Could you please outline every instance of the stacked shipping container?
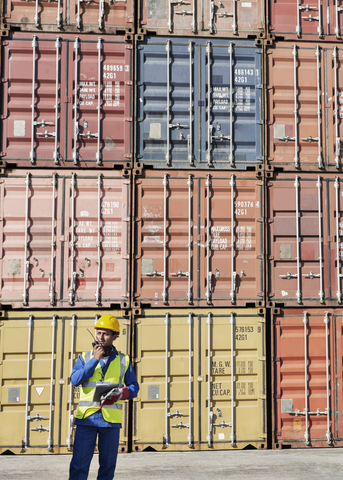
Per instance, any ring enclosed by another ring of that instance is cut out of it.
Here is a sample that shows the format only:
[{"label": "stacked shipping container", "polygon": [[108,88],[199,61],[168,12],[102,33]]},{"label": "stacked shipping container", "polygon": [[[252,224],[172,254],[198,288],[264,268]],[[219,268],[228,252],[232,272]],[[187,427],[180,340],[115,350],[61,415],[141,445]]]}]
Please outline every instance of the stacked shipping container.
[{"label": "stacked shipping container", "polygon": [[[14,416],[20,418],[16,432],[2,429],[0,451],[62,453],[73,449],[73,422],[78,393],[69,382],[70,370],[79,353],[90,346],[89,332],[99,315],[112,311],[120,320],[122,331],[118,349],[131,354],[141,388],[138,398],[125,406],[121,451],[215,449],[255,447],[310,446],[340,445],[340,351],[342,286],[341,281],[341,195],[340,48],[335,42],[340,36],[340,9],[333,3],[324,22],[321,9],[299,3],[233,2],[143,2],[57,3],[45,5],[34,3],[3,2],[1,51],[2,64],[1,139],[2,147],[0,292],[3,318],[0,324],[1,380],[0,416],[6,424]],[[20,340],[18,346],[13,344],[13,331]]]}]

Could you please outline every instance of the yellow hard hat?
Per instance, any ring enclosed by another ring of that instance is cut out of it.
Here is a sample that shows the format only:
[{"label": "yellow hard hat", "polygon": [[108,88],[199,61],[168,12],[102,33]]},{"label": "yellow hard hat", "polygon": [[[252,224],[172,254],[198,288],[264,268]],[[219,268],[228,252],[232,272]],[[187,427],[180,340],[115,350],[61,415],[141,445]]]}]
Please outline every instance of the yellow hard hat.
[{"label": "yellow hard hat", "polygon": [[119,334],[120,332],[119,323],[116,317],[110,314],[105,314],[98,319],[94,327],[96,329],[100,329],[102,328],[111,330]]}]

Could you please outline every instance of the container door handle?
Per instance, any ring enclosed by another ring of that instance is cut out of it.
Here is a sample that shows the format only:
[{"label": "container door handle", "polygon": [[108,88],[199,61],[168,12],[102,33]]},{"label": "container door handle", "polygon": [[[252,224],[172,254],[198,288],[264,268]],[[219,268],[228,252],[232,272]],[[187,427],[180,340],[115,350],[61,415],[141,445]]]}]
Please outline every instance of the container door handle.
[{"label": "container door handle", "polygon": [[230,42],[228,52],[229,50],[230,60],[230,137],[229,135],[230,143],[230,147],[229,160],[230,166],[234,166],[235,162],[233,152],[233,58],[232,58],[234,46],[232,42]]},{"label": "container door handle", "polygon": [[[317,10],[317,7],[313,6],[305,5],[301,5],[298,0],[297,7],[297,20],[296,33],[298,37],[300,37],[302,33],[301,24],[301,12],[304,11],[309,12],[312,10]],[[318,21],[318,18],[312,17],[311,14],[308,16],[310,17],[302,17],[305,19],[309,19],[309,21],[310,21],[317,19]],[[319,11],[320,9],[320,0],[319,1]],[[318,28],[318,32],[319,34],[319,30]]]},{"label": "container door handle", "polygon": [[232,311],[230,316],[231,334],[231,424],[226,424],[232,427],[231,435],[230,436],[231,444],[233,447],[236,443],[235,424],[235,380],[234,376],[235,370],[234,356],[235,350],[235,317]]},{"label": "container door handle", "polygon": [[169,445],[170,438],[169,437],[169,416],[170,418],[169,409],[169,383],[168,379],[169,375],[169,333],[170,315],[167,311],[164,322],[166,327],[165,332],[166,332],[165,355],[165,391],[166,395],[165,400],[165,433],[163,437],[163,444],[166,449]]},{"label": "container door handle", "polygon": [[189,448],[193,448],[194,442],[193,434],[192,429],[192,373],[192,331],[193,317],[191,312],[190,311],[188,316],[189,334],[189,399],[188,397],[189,405],[189,433],[187,438],[188,440],[188,444]]},{"label": "container door handle", "polygon": [[164,187],[164,223],[163,221],[164,228],[164,240],[163,244],[164,252],[164,261],[163,282],[163,287],[162,298],[164,305],[165,303],[166,305],[168,296],[167,297],[166,284],[167,262],[167,233],[166,231],[167,227],[166,223],[167,209],[167,192],[168,178],[168,174],[164,173],[163,185]]},{"label": "container door handle", "polygon": [[59,101],[59,52],[61,45],[60,38],[58,37],[57,36],[55,44],[56,52],[56,73],[55,96],[55,149],[53,155],[53,159],[55,164],[58,164],[60,155],[58,147],[58,123]]},{"label": "container door handle", "polygon": [[294,43],[292,50],[292,54],[294,59],[294,115],[294,127],[295,139],[294,137],[295,143],[295,151],[294,160],[295,168],[299,168],[298,144],[298,116],[297,93],[297,57],[298,53],[297,51],[297,47]]},{"label": "container door handle", "polygon": [[187,244],[188,250],[188,290],[187,294],[188,304],[192,304],[193,299],[192,296],[192,270],[191,272],[192,266],[192,187],[193,185],[192,174],[188,174],[188,178],[187,182],[188,188],[188,246]]},{"label": "container door handle", "polygon": [[28,412],[30,401],[29,388],[30,388],[31,354],[31,345],[33,321],[33,316],[29,314],[28,325],[29,329],[28,336],[28,345],[27,368],[26,390],[25,411],[25,436],[22,442],[22,446],[25,451],[27,451],[28,445],[28,423],[30,419]]},{"label": "container door handle", "polygon": [[36,36],[33,36],[32,44],[33,50],[33,63],[32,86],[32,93],[31,116],[31,144],[30,159],[32,164],[34,164],[36,156],[34,144],[35,128],[35,106],[36,73],[36,49],[38,45],[37,38]]},{"label": "container door handle", "polygon": [[97,116],[98,129],[97,140],[97,146],[96,161],[97,165],[100,165],[102,161],[101,146],[101,52],[103,48],[102,39],[100,38],[99,37],[97,45],[98,53],[98,104],[97,111],[98,109]]},{"label": "container door handle", "polygon": [[171,41],[167,40],[166,44],[167,58],[167,103],[166,107],[167,113],[167,140],[166,161],[166,165],[169,166],[171,165],[170,152],[170,59]]},{"label": "container door handle", "polygon": [[342,302],[341,279],[343,276],[340,272],[341,266],[340,240],[340,229],[339,220],[340,216],[339,205],[339,198],[340,186],[339,177],[336,176],[334,186],[336,190],[336,246],[337,280],[337,292],[336,294],[338,302],[340,305]]},{"label": "container door handle", "polygon": [[55,275],[54,268],[55,263],[54,262],[54,256],[56,243],[55,242],[55,208],[56,198],[55,200],[56,194],[56,173],[54,173],[52,177],[53,194],[52,195],[52,215],[51,238],[51,271],[49,275],[49,296],[50,304],[53,305],[55,304],[55,298],[54,279]]},{"label": "container door handle", "polygon": [[339,13],[343,11],[343,8],[338,6],[338,0],[336,0],[335,4],[336,22],[336,26],[334,30],[335,32],[336,38],[339,39],[341,38],[340,25],[339,17]]},{"label": "container door handle", "polygon": [[51,363],[51,367],[50,390],[50,402],[49,427],[48,426],[49,436],[47,442],[49,451],[52,451],[53,447],[52,426],[52,415],[53,397],[53,393],[54,369],[55,347],[55,337],[57,321],[56,319],[56,315],[53,315],[51,323],[52,327],[52,344]]},{"label": "container door handle", "polygon": [[335,95],[335,109],[334,113],[335,117],[335,123],[336,143],[336,147],[335,164],[337,169],[341,168],[340,167],[341,145],[341,140],[339,134],[339,124],[340,122],[339,117],[338,94],[338,73],[337,62],[338,52],[336,44],[333,48],[332,55],[334,59],[334,63]]},{"label": "container door handle", "polygon": [[234,224],[235,220],[234,215],[234,191],[235,181],[235,177],[232,173],[230,182],[231,190],[231,246],[231,289],[230,296],[232,305],[236,303],[236,280],[237,274],[235,270],[234,256],[235,254],[235,245]]},{"label": "container door handle", "polygon": [[210,305],[212,300],[211,295],[212,297],[212,273],[210,270],[210,259],[211,237],[210,214],[210,197],[211,175],[207,173],[207,178],[205,184],[207,191],[207,240],[206,244],[207,256],[207,287],[206,294],[207,304]]},{"label": "container door handle", "polygon": [[40,25],[40,17],[38,11],[38,4],[39,0],[36,0],[35,11],[34,22],[36,27],[39,27]]},{"label": "container door handle", "polygon": [[212,313],[208,312],[207,320],[208,330],[208,394],[207,398],[208,410],[208,431],[207,438],[208,446],[212,448],[213,442],[213,436],[212,432],[213,428],[213,412],[211,408],[211,331],[212,317]]},{"label": "container door handle", "polygon": [[[192,56],[193,52],[193,42],[189,40],[188,52],[189,50],[189,65],[190,79],[190,83],[189,90],[190,88],[189,105],[189,126],[190,132],[188,136],[188,160],[190,166],[194,166],[193,145],[193,78],[192,74],[193,62]],[[195,4],[197,2],[194,2],[194,6]]]},{"label": "container door handle", "polygon": [[320,144],[322,143],[321,136],[321,101],[320,78],[320,48],[318,44],[316,47],[315,53],[317,60],[317,113],[318,135],[318,155],[317,159],[318,163],[318,168],[322,169],[324,167],[323,163],[323,159],[321,149],[322,145]]},{"label": "container door handle", "polygon": [[329,316],[329,312],[326,311],[324,314],[324,318],[326,338],[326,381],[327,403],[326,413],[327,417],[327,430],[326,432],[327,444],[330,445],[332,444],[332,438],[330,426],[330,387],[329,364],[329,334],[328,327],[330,320]]},{"label": "container door handle", "polygon": [[24,258],[24,283],[23,287],[24,287],[22,296],[23,298],[23,305],[28,305],[28,294],[27,289],[28,285],[27,285],[29,274],[29,261],[27,257],[28,253],[28,226],[29,204],[29,195],[30,177],[30,173],[27,173],[25,182],[26,186],[26,190],[25,213],[25,223]]},{"label": "container door handle", "polygon": [[320,303],[323,304],[324,302],[324,297],[323,274],[323,260],[322,237],[322,223],[321,212],[322,208],[321,203],[321,190],[322,184],[320,176],[318,176],[318,180],[316,184],[318,191],[318,211],[319,233],[319,266],[320,270],[319,274],[320,278],[320,288],[319,295]]},{"label": "container door handle", "polygon": [[[207,112],[207,127],[208,125],[207,132],[207,157],[206,155],[207,164],[210,168],[212,165],[212,133],[213,127],[211,124],[211,42],[208,41],[206,49],[208,61],[208,79],[207,77],[208,88],[207,97],[208,95]],[[214,5],[214,2],[211,2],[211,5]]]},{"label": "container door handle", "polygon": [[97,183],[98,187],[98,240],[97,245],[98,261],[97,284],[96,293],[95,291],[96,304],[99,305],[101,304],[100,289],[101,267],[101,238],[100,234],[101,228],[101,193],[102,179],[102,175],[98,173],[98,179]]},{"label": "container door handle", "polygon": [[70,245],[71,249],[71,276],[70,283],[69,300],[69,304],[73,306],[75,299],[75,283],[76,279],[75,264],[75,238],[74,234],[75,224],[75,188],[76,178],[75,173],[72,173],[71,185],[72,189],[71,195],[72,207],[71,231],[71,241]]},{"label": "container door handle", "polygon": [[[74,417],[72,413],[72,406],[73,386],[71,382],[70,381],[69,392],[69,435],[66,441],[67,445],[67,450],[70,451],[72,447],[72,442],[73,428]],[[74,349],[75,337],[76,319],[76,315],[72,314],[71,324],[72,332],[71,345],[70,368],[70,373],[72,372],[74,361]]]},{"label": "container door handle", "polygon": [[75,87],[74,96],[74,145],[73,160],[75,165],[78,164],[79,157],[78,150],[78,145],[79,125],[77,117],[78,115],[78,58],[79,40],[77,36],[74,43],[75,53],[75,84],[74,89]]},{"label": "container door handle", "polygon": [[104,27],[104,0],[100,0],[99,3],[99,14],[98,25],[100,30],[102,30]]}]

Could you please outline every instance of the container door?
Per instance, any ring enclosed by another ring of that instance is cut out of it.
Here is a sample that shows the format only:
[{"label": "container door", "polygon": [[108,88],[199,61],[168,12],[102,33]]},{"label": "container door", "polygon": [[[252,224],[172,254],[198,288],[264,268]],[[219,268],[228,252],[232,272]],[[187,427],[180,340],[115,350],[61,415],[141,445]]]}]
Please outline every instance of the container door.
[{"label": "container door", "polygon": [[6,161],[12,163],[38,166],[42,165],[52,167],[58,164],[63,154],[61,150],[64,140],[64,133],[61,129],[61,124],[65,114],[65,103],[60,100],[65,88],[64,84],[65,79],[61,72],[62,65],[65,60],[65,52],[59,37],[45,38],[25,34],[26,38],[18,37],[17,41],[11,40],[3,42],[5,65],[4,75],[6,79],[4,93],[6,100],[3,106],[3,150],[6,155]]},{"label": "container door", "polygon": [[96,41],[91,41],[75,37],[74,42],[69,42],[69,91],[73,99],[68,111],[68,147],[67,156],[76,165],[86,161],[94,165],[113,166],[113,162],[130,158],[131,126],[131,99],[132,95],[130,86],[131,64],[130,46],[120,43],[105,41],[100,38]]},{"label": "container door", "polygon": [[72,0],[70,4],[68,21],[68,25],[71,25],[83,31],[97,31],[103,34],[105,29],[106,33],[116,33],[116,27],[123,29],[130,27],[132,27],[133,19],[133,2],[124,0],[108,1],[102,0],[98,2],[84,2],[81,0]]},{"label": "container door", "polygon": [[243,448],[250,442],[258,448],[264,448],[266,439],[265,418],[265,382],[264,319],[257,317],[252,309],[246,316],[233,312],[218,311],[207,313],[200,311],[171,310],[163,314],[146,310],[142,319],[136,318],[136,370],[141,389],[138,398],[134,400],[133,433],[133,451],[141,451],[148,447],[158,450],[187,450],[195,448],[199,450]]},{"label": "container door", "polygon": [[[67,315],[63,318],[64,326],[64,342],[63,365],[61,366],[63,373],[63,380],[62,408],[60,424],[60,440],[66,451],[72,451],[74,440],[75,428],[74,423],[76,416],[80,394],[79,387],[74,387],[70,382],[70,375],[73,367],[78,357],[83,351],[92,350],[92,338],[87,329],[94,333],[94,325],[99,317],[104,314],[109,313],[113,314],[118,319],[120,326],[120,335],[118,339],[115,343],[117,350],[125,354],[130,354],[130,319],[122,317],[120,311],[104,311],[100,314],[96,311],[88,310],[87,313],[81,312],[71,315]],[[128,402],[124,402],[122,417],[122,428],[120,434],[120,439],[119,452],[127,452],[128,448],[128,438],[130,434],[128,431]]]},{"label": "container door", "polygon": [[287,443],[299,448],[311,446],[321,447],[332,445],[334,434],[334,387],[335,383],[333,366],[336,358],[333,348],[335,335],[333,316],[327,312],[305,312],[293,313],[285,311],[283,317],[274,317],[274,383],[275,441],[279,443]]},{"label": "container door", "polygon": [[64,293],[63,302],[73,305],[92,307],[108,305],[115,303],[128,302],[128,283],[129,201],[129,182],[120,178],[119,173],[115,176],[101,175],[84,177],[74,174],[66,177],[65,204],[65,231],[68,239],[69,249],[65,254],[63,276]]},{"label": "container door", "polygon": [[36,30],[52,30],[52,27],[56,32],[60,27],[61,29],[63,21],[67,18],[67,3],[62,0],[51,2],[49,0],[25,2],[21,0],[8,0],[2,5],[4,22],[4,28],[11,26],[19,26],[23,30],[31,31]]},{"label": "container door", "polygon": [[270,196],[270,207],[272,211],[272,221],[270,225],[270,235],[269,239],[272,258],[270,266],[271,277],[271,295],[275,301],[298,305],[304,303],[311,305],[320,305],[330,300],[329,290],[327,250],[327,235],[323,234],[327,227],[323,219],[323,202],[326,197],[326,183],[318,175],[294,175],[288,174],[286,178],[276,180]]},{"label": "container door", "polygon": [[0,419],[1,423],[0,444],[0,451],[10,450],[16,453],[59,453],[59,446],[60,390],[57,381],[61,367],[61,351],[63,351],[63,332],[56,315],[52,314],[38,317],[26,314],[17,314],[15,319],[7,319],[1,322],[0,331],[1,353],[1,365],[0,369],[1,383]]},{"label": "container door", "polygon": [[213,304],[223,306],[228,304],[235,305],[244,305],[261,301],[263,296],[263,265],[261,257],[263,247],[262,238],[262,184],[244,174],[232,175],[226,178],[216,178],[208,173],[207,179],[202,178],[195,182],[200,200],[200,209],[198,213],[201,222],[200,227],[195,233],[198,237],[198,245],[197,250],[199,268],[197,277],[200,299],[202,306]]},{"label": "container door", "polygon": [[207,45],[200,46],[201,64],[201,95],[203,108],[201,110],[201,126],[202,130],[201,143],[201,162],[203,167],[211,167],[216,166],[220,168],[236,167],[243,168],[250,164],[261,163],[263,158],[261,141],[262,135],[261,99],[262,91],[260,76],[260,65],[262,50],[256,49],[247,49],[229,42],[227,47],[218,46],[207,41]]},{"label": "container door", "polygon": [[196,70],[195,65],[193,41],[181,45],[165,39],[165,43],[151,44],[139,47],[139,76],[137,101],[138,115],[138,160],[160,168],[171,167],[177,168],[193,166],[196,153],[194,142],[194,136],[197,129],[197,111],[194,107],[193,101]]},{"label": "container door", "polygon": [[268,51],[268,102],[269,143],[268,161],[275,165],[279,165],[288,170],[296,168],[311,169],[321,169],[328,163],[326,145],[326,138],[327,134],[325,118],[326,107],[325,72],[324,52],[320,46],[311,44],[299,46],[289,44],[287,48],[278,48]]},{"label": "container door", "polygon": [[9,177],[2,181],[1,196],[1,214],[2,220],[1,224],[2,236],[2,280],[1,296],[3,304],[11,304],[16,308],[31,306],[49,307],[55,304],[57,291],[56,274],[57,267],[60,263],[60,250],[57,244],[60,231],[60,225],[58,213],[58,200],[59,190],[55,174],[42,176],[34,176],[29,174]]}]

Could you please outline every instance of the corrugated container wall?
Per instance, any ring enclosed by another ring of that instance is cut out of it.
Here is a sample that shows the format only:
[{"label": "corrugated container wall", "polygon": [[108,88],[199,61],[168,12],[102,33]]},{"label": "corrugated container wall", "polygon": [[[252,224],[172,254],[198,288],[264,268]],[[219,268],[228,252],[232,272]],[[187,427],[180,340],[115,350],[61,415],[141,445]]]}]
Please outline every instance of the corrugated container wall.
[{"label": "corrugated container wall", "polygon": [[284,0],[280,1],[274,0],[266,0],[268,10],[267,17],[267,27],[269,32],[278,37],[288,40],[307,40],[319,42],[324,40],[330,42],[341,41],[341,36],[343,24],[342,8],[340,6],[339,1],[332,0],[313,2],[309,6],[305,0]]},{"label": "corrugated container wall", "polygon": [[254,168],[263,162],[263,91],[262,84],[263,60],[262,49],[255,46],[253,41],[235,40],[236,41],[180,38],[172,39],[164,37],[146,37],[145,41],[136,45],[136,81],[135,166],[151,166],[155,168],[181,168],[241,169]]},{"label": "corrugated container wall", "polygon": [[43,31],[61,33],[70,33],[75,32],[105,34],[114,34],[120,32],[134,33],[135,2],[132,0],[128,0],[89,2],[79,0],[47,2],[29,1],[25,2],[16,0],[2,0],[1,5],[2,29],[19,28],[23,31],[33,32],[36,31],[41,32]]},{"label": "corrugated container wall", "polygon": [[152,0],[138,0],[138,33],[153,32],[159,35],[169,35],[205,37],[228,37],[243,38],[255,36],[259,38],[264,38],[265,23],[264,19],[265,13],[265,0],[254,0],[247,2],[241,2],[234,0],[219,1],[211,0],[207,2],[196,0],[192,2],[163,0],[159,2]]},{"label": "corrugated container wall", "polygon": [[273,448],[281,448],[286,445],[296,448],[338,446],[342,446],[342,345],[342,327],[343,313],[342,309],[310,309],[306,311],[302,309],[285,309],[280,312],[276,308],[273,318]]},{"label": "corrugated container wall", "polygon": [[332,175],[318,175],[314,173],[278,173],[273,180],[268,181],[266,194],[268,226],[268,251],[269,257],[267,278],[269,299],[277,304],[288,306],[317,306],[324,305],[337,306],[342,303],[342,264],[343,260],[342,245],[343,186],[340,177]]},{"label": "corrugated container wall", "polygon": [[293,171],[297,169],[310,171],[327,169],[333,171],[339,171],[342,161],[341,137],[343,137],[342,124],[343,113],[342,106],[343,71],[342,67],[343,49],[338,45],[321,43],[315,44],[300,42],[293,44],[285,42],[277,42],[274,48],[267,48],[267,91],[266,95],[267,103],[267,123],[268,127],[266,144],[268,164],[287,170]]},{"label": "corrugated container wall", "polygon": [[131,165],[132,141],[132,85],[131,71],[132,45],[125,43],[125,37],[113,36],[94,37],[83,35],[76,36],[64,34],[57,35],[40,33],[36,35],[16,32],[7,39],[2,41],[3,68],[1,133],[2,141],[2,155],[7,164],[29,168],[42,167],[57,168],[68,167],[101,168],[126,167]]},{"label": "corrugated container wall", "polygon": [[214,172],[198,171],[193,174],[185,171],[154,171],[144,170],[141,175],[134,175],[134,196],[133,273],[132,301],[134,308],[140,304],[158,307],[165,305],[183,307],[188,305],[201,306],[264,306],[264,268],[263,178],[257,178],[253,172]]},{"label": "corrugated container wall", "polygon": [[247,309],[242,310],[218,309],[209,310],[207,309],[142,310],[142,314],[134,319],[136,369],[140,390],[138,398],[134,399],[133,420],[133,451],[141,451],[148,447],[158,450],[199,450],[242,449],[249,445],[265,449],[267,437],[266,428],[265,321],[265,310]]},{"label": "corrugated container wall", "polygon": [[[8,449],[13,452],[30,454],[67,453],[72,451],[74,436],[73,422],[78,407],[79,388],[72,386],[69,379],[72,368],[80,353],[91,349],[93,340],[87,329],[94,333],[94,323],[101,312],[94,310],[69,312],[51,309],[28,312],[7,312],[5,317],[0,321],[0,380],[1,384],[0,395],[0,454]],[[123,317],[122,311],[101,311],[116,315],[120,324],[121,334],[115,345],[123,353],[131,353],[130,317]],[[128,451],[128,403],[124,402],[123,419],[120,439],[119,452]]]},{"label": "corrugated container wall", "polygon": [[32,174],[17,170],[0,178],[1,218],[0,224],[1,260],[1,304],[17,308],[47,308],[55,306],[62,308],[86,307],[90,308],[127,306],[129,301],[130,207],[130,181],[128,171],[123,171],[127,178],[117,171],[92,172],[88,169],[77,174],[73,171],[56,172],[35,170]]}]

